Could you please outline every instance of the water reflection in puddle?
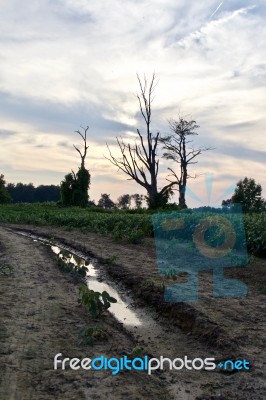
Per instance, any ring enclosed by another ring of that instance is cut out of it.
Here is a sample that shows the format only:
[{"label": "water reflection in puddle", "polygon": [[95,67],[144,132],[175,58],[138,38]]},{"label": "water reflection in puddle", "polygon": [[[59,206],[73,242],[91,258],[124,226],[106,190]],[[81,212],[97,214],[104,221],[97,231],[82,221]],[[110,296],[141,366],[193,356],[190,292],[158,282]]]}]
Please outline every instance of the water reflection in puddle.
[{"label": "water reflection in puddle", "polygon": [[112,303],[109,310],[115,317],[118,321],[126,325],[134,326],[138,326],[142,324],[140,320],[134,312],[128,308],[128,304],[124,301],[122,299],[116,289],[107,283],[101,281],[99,275],[98,271],[92,263],[86,264],[84,259],[65,250],[57,246],[51,246],[52,251],[60,257],[64,257],[68,263],[72,263],[80,267],[85,266],[88,268],[87,276],[86,278],[89,289],[100,292],[107,291],[110,296],[114,297],[117,301],[117,303]]}]

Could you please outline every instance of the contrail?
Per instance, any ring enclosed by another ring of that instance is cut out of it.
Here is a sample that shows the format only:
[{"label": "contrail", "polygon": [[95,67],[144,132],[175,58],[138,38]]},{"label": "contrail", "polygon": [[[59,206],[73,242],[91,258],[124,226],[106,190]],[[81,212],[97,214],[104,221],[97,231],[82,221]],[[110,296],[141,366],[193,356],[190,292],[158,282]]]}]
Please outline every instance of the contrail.
[{"label": "contrail", "polygon": [[224,0],[218,5],[218,6],[214,12],[213,12],[209,18],[212,18],[217,12],[223,4],[224,2]]}]

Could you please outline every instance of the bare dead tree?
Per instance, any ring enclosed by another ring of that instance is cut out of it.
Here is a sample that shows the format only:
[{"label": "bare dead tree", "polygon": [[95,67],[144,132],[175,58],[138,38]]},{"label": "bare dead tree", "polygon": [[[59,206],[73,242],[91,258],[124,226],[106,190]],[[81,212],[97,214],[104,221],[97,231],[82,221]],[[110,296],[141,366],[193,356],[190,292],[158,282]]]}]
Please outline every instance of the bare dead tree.
[{"label": "bare dead tree", "polygon": [[165,150],[163,157],[180,165],[180,172],[175,172],[173,168],[167,168],[172,173],[168,176],[173,178],[174,180],[167,178],[168,181],[178,186],[179,196],[179,206],[182,208],[186,208],[186,202],[185,198],[186,190],[187,180],[191,178],[196,178],[197,176],[188,175],[188,166],[192,164],[196,164],[195,158],[203,152],[214,149],[210,147],[195,148],[193,147],[188,148],[187,145],[194,140],[187,140],[194,135],[199,135],[196,131],[199,127],[194,120],[187,120],[179,115],[179,120],[170,120],[169,124],[173,134],[160,138],[160,141],[163,145],[163,150]]},{"label": "bare dead tree", "polygon": [[80,149],[73,144],[74,147],[80,155],[81,159],[81,169],[84,169],[85,167],[85,161],[87,153],[87,149],[90,147],[87,144],[87,132],[89,128],[89,126],[85,127],[87,128],[81,127],[84,131],[84,133],[81,133],[79,130],[75,131],[75,132],[79,134],[84,142],[84,146],[83,155],[80,150]]},{"label": "bare dead tree", "polygon": [[109,146],[107,145],[110,157],[108,160],[120,170],[129,176],[128,180],[133,180],[141,186],[146,189],[149,208],[155,208],[166,204],[172,187],[175,184],[171,182],[158,191],[158,180],[159,160],[157,157],[157,149],[160,135],[158,131],[155,135],[151,131],[151,105],[154,98],[153,96],[154,90],[157,84],[155,74],[153,74],[150,83],[144,75],[143,83],[138,74],[137,77],[140,89],[140,93],[137,96],[141,113],[146,125],[146,131],[143,135],[138,128],[137,133],[138,137],[133,145],[124,142],[122,138],[116,138],[119,149],[120,149],[121,157],[117,158],[112,155]]}]

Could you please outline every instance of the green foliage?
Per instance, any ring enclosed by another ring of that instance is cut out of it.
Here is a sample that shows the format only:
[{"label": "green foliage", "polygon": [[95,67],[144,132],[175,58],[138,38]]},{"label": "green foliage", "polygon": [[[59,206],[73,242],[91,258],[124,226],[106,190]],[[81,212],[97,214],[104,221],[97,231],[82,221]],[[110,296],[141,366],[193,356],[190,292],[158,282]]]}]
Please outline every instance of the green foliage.
[{"label": "green foliage", "polygon": [[11,202],[11,199],[10,194],[9,194],[5,185],[4,175],[2,173],[0,176],[0,204],[6,204]]},{"label": "green foliage", "polygon": [[118,208],[123,209],[128,209],[130,205],[131,196],[129,194],[125,194],[121,196],[118,199],[118,200],[117,204]]},{"label": "green foliage", "polygon": [[96,341],[103,341],[108,339],[108,334],[104,328],[97,326],[93,327],[88,327],[84,328],[80,331],[81,343],[83,344],[87,344],[92,346],[94,345]]},{"label": "green foliage", "polygon": [[105,209],[112,209],[116,208],[116,206],[114,202],[110,199],[110,194],[103,193],[105,194],[101,194],[101,197],[98,202],[98,206]]},{"label": "green foliage", "polygon": [[[85,233],[88,232],[95,232],[100,234],[109,235],[116,239],[122,239],[134,243],[139,242],[145,237],[153,237],[152,215],[151,211],[145,210],[106,210],[94,207],[83,209],[77,207],[61,208],[52,203],[28,204],[23,204],[13,204],[1,205],[0,210],[0,223],[12,223],[62,227],[66,229],[78,229]],[[262,255],[266,253],[266,212],[251,214],[244,214],[243,217],[248,249],[251,252]],[[190,238],[194,231],[195,225],[199,222],[202,217],[202,212],[195,213],[188,209],[183,211],[185,222],[185,229],[181,231],[185,239]],[[217,236],[218,243],[221,238],[218,231]],[[164,232],[171,236],[171,232]],[[206,210],[203,215],[206,217]]]},{"label": "green foliage", "polygon": [[93,318],[97,318],[101,316],[111,305],[111,303],[115,303],[118,301],[117,300],[109,295],[108,292],[104,291],[102,293],[91,290],[85,285],[82,285],[79,290],[80,290],[80,297],[79,302],[83,304],[87,307],[91,314]]},{"label": "green foliage", "polygon": [[165,276],[166,278],[174,280],[177,280],[177,276],[176,269],[173,267],[169,267],[166,271]]},{"label": "green foliage", "polygon": [[53,185],[42,185],[35,187],[32,183],[24,184],[20,182],[16,184],[10,182],[6,187],[12,199],[13,204],[14,203],[26,202],[33,203],[40,202],[55,201],[59,201],[60,197],[60,187]]},{"label": "green foliage", "polygon": [[248,250],[254,254],[266,257],[266,212],[258,214],[248,214],[244,216],[244,221],[245,225],[246,235]]},{"label": "green foliage", "polygon": [[145,197],[144,196],[144,195],[136,193],[137,194],[134,194],[130,196],[131,200],[133,200],[135,204],[136,209],[140,209],[142,206],[143,201]]},{"label": "green foliage", "polygon": [[145,351],[143,347],[139,346],[137,346],[134,348],[133,349],[131,353],[132,357],[143,357],[144,355],[144,351]]},{"label": "green foliage", "polygon": [[13,270],[13,267],[12,266],[8,264],[3,263],[1,264],[0,265],[0,274],[5,275],[6,275],[6,276],[11,274]]},{"label": "green foliage", "polygon": [[157,210],[161,208],[165,208],[172,193],[171,189],[169,189],[162,192],[163,191],[156,193],[149,193],[145,198],[147,202],[149,210]]},{"label": "green foliage", "polygon": [[64,181],[61,182],[60,191],[61,189],[61,201],[63,206],[75,206],[86,207],[88,203],[88,191],[90,183],[90,175],[88,170],[84,168],[79,168],[78,174],[77,172],[76,176],[73,172],[66,175]]},{"label": "green foliage", "polygon": [[117,255],[112,255],[114,256],[109,257],[104,260],[104,263],[108,265],[112,265],[113,264],[117,261],[118,257]]},{"label": "green foliage", "polygon": [[60,191],[61,189],[61,199],[62,203],[64,206],[68,206],[72,205],[73,201],[73,199],[72,198],[75,185],[75,181],[74,177],[72,173],[70,173],[66,175],[64,181],[61,182]]},{"label": "green foliage", "polygon": [[80,168],[77,174],[77,185],[76,194],[74,190],[73,197],[73,205],[75,205],[83,207],[87,206],[88,202],[88,189],[90,185],[90,175],[89,171],[85,168]]},{"label": "green foliage", "polygon": [[265,211],[265,202],[262,197],[262,189],[261,185],[256,183],[254,179],[249,178],[245,177],[244,179],[239,181],[236,188],[232,198],[227,200],[223,200],[222,205],[226,207],[231,206],[231,204],[241,204],[243,213],[253,213]]},{"label": "green foliage", "polygon": [[[264,256],[266,255],[266,212],[260,212],[262,213],[248,214],[243,215],[244,228],[247,246],[249,252],[259,255]],[[230,225],[226,223],[226,219],[220,218],[219,215],[210,213],[208,218],[215,226],[215,220],[220,229],[216,228],[207,230],[205,235],[205,239],[208,244],[213,247],[219,247],[224,241],[224,237],[230,235],[232,231],[239,232],[239,216],[232,214],[230,218],[230,223],[232,224],[233,230],[231,230]],[[182,212],[182,229],[178,231],[178,245],[183,240],[186,247],[190,242],[190,245],[195,247],[193,236],[195,231],[195,227],[204,219],[209,215],[205,212],[195,212],[191,213],[189,209]],[[173,230],[164,230],[162,225],[158,224],[158,228],[160,237],[166,237],[169,241],[169,251],[175,248],[175,238],[176,234],[175,227],[175,220],[173,220]],[[241,244],[243,239],[242,235],[236,235],[236,247]],[[204,225],[202,225],[203,232],[205,230]],[[220,211],[221,217],[224,214]],[[157,218],[161,218],[160,213]]]}]

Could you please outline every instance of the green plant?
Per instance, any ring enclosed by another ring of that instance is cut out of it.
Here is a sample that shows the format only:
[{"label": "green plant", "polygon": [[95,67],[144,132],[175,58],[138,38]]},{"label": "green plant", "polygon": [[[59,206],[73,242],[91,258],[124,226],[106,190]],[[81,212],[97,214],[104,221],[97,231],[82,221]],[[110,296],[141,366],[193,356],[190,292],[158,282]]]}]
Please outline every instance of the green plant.
[{"label": "green plant", "polygon": [[[158,232],[153,232],[152,215],[146,210],[114,210],[96,209],[88,206],[85,210],[78,207],[59,208],[56,204],[48,203],[36,203],[32,204],[22,203],[20,204],[1,204],[0,211],[0,223],[26,224],[61,227],[70,230],[75,229],[82,230],[84,233],[91,232],[107,235],[133,243],[139,242],[144,237],[151,237]],[[245,214],[243,216],[247,245],[249,252],[262,256],[266,256],[266,211],[261,213]],[[195,230],[195,226],[206,216],[206,212],[193,212],[189,210],[182,211],[184,223],[184,229],[178,231],[178,244],[182,240],[193,245],[193,235]],[[169,252],[175,246],[168,240],[176,237],[176,230],[171,231],[163,230],[159,223],[157,229],[162,237],[166,239],[166,243],[170,244]],[[239,217],[232,216],[230,220],[235,231],[238,229],[238,225]],[[159,221],[163,222],[166,217],[157,212]]]},{"label": "green plant", "polygon": [[82,344],[87,344],[93,346],[96,341],[100,341],[107,340],[108,336],[107,331],[103,328],[99,326],[95,326],[97,327],[86,327],[82,329],[81,329],[80,333],[81,341]]},{"label": "green plant", "polygon": [[131,355],[134,357],[142,357],[144,353],[144,348],[140,346],[137,346],[132,350]]},{"label": "green plant", "polygon": [[256,183],[254,179],[245,177],[245,178],[241,180],[237,183],[235,191],[231,199],[223,200],[222,205],[225,207],[231,206],[235,204],[241,204],[244,213],[257,213],[265,211],[265,201],[262,197],[262,189],[261,185]]},{"label": "green plant", "polygon": [[54,237],[49,237],[48,240],[49,245],[54,246],[56,242]]},{"label": "green plant", "polygon": [[174,280],[177,280],[177,274],[175,268],[171,267],[169,267],[166,271],[165,276],[166,278]]},{"label": "green plant", "polygon": [[7,275],[9,275],[11,272],[12,274],[13,268],[11,265],[3,263],[4,264],[0,264],[0,274]]},{"label": "green plant", "polygon": [[112,265],[113,264],[117,261],[118,257],[117,255],[113,255],[113,256],[108,257],[104,259],[104,263],[108,265]]},{"label": "green plant", "polygon": [[144,237],[144,234],[141,229],[136,229],[130,232],[126,235],[126,238],[128,242],[133,244],[137,244],[141,243]]},{"label": "green plant", "polygon": [[162,289],[166,286],[165,285],[164,280],[160,277],[157,278],[149,277],[145,280],[144,285],[144,287],[149,287],[151,286],[156,287]]},{"label": "green plant", "polygon": [[111,303],[116,303],[117,301],[116,299],[110,296],[108,292],[104,291],[102,293],[91,290],[85,285],[83,285],[79,287],[80,295],[79,302],[86,306],[90,312],[93,318],[97,318],[101,316],[111,305]]},{"label": "green plant", "polygon": [[6,183],[4,179],[4,175],[2,174],[0,174],[0,204],[6,204],[11,202],[11,197],[6,187]]}]

